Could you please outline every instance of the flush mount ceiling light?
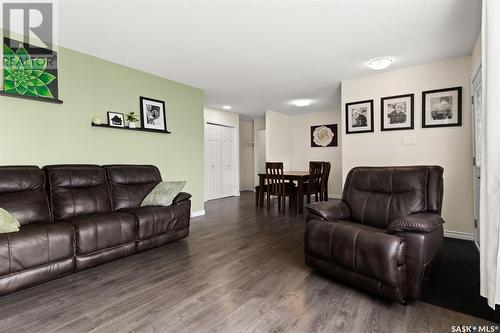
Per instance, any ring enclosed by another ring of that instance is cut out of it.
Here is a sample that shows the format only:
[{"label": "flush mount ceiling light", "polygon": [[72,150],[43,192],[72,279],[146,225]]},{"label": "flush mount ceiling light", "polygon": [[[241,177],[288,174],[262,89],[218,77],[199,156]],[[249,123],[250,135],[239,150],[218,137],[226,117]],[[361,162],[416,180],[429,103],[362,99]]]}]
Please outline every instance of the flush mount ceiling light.
[{"label": "flush mount ceiling light", "polygon": [[308,99],[299,99],[291,101],[291,105],[292,104],[299,107],[309,106],[312,102],[312,100]]},{"label": "flush mount ceiling light", "polygon": [[221,107],[225,110],[229,110],[233,108],[229,105],[225,105]]},{"label": "flush mount ceiling light", "polygon": [[380,57],[382,58],[378,58],[372,59],[368,61],[368,65],[371,69],[376,70],[381,70],[386,68],[392,64],[393,60],[392,58],[388,57]]}]

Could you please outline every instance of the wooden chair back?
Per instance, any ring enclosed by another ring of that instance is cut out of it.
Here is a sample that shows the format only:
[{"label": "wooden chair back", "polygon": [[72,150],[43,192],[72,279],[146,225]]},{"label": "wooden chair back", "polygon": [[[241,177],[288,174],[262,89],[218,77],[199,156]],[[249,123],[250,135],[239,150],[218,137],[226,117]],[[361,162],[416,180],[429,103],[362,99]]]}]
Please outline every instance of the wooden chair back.
[{"label": "wooden chair back", "polygon": [[321,181],[321,189],[320,194],[321,192],[320,199],[322,201],[328,201],[328,184],[331,167],[331,163],[329,162],[323,162],[323,167]]},{"label": "wooden chair back", "polygon": [[285,186],[284,171],[284,167],[282,162],[266,162],[266,181],[267,191],[271,194],[276,195],[280,195],[280,196],[285,194]]},{"label": "wooden chair back", "polygon": [[311,193],[319,193],[321,189],[321,184],[323,173],[323,162],[310,161],[309,166],[309,185],[311,189]]}]

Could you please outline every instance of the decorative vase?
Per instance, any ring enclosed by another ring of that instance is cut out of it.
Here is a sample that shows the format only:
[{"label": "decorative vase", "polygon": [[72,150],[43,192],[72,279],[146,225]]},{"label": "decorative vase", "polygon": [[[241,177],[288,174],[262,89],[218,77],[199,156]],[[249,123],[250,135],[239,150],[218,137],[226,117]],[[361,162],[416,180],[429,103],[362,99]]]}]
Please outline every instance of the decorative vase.
[{"label": "decorative vase", "polygon": [[128,127],[131,128],[136,128],[136,123],[134,122],[129,122]]}]

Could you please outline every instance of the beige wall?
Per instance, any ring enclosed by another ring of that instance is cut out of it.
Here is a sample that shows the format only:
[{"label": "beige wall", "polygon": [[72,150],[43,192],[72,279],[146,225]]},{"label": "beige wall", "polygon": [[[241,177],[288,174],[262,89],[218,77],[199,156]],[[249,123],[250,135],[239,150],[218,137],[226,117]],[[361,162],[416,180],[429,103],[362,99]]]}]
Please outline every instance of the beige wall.
[{"label": "beige wall", "polygon": [[291,116],[290,138],[290,168],[294,170],[308,170],[309,166],[309,161],[329,161],[332,166],[329,181],[329,197],[341,197],[341,174],[342,170],[341,153],[341,141],[338,137],[338,147],[311,147],[310,141],[310,127],[315,125],[338,124],[338,135],[342,132],[341,123],[341,118],[340,111],[330,111],[326,112],[313,113]]},{"label": "beige wall", "polygon": [[240,152],[239,156],[240,162],[240,191],[250,190],[254,190],[254,127],[253,120],[240,120],[240,132]]},{"label": "beige wall", "polygon": [[[224,111],[208,108],[204,108],[204,124],[209,123],[231,127],[235,129],[234,136],[235,136],[234,167],[234,173],[236,188],[235,196],[239,195],[240,172],[239,163],[239,114],[234,112]],[[207,180],[206,171],[207,169],[204,162],[204,170],[205,180],[204,185],[205,193],[204,197],[206,202],[207,194]],[[206,160],[206,157],[203,158]]]},{"label": "beige wall", "polygon": [[333,111],[295,115],[288,115],[282,114],[272,111],[266,111],[266,160],[284,162],[284,166],[285,170],[308,170],[309,166],[309,161],[329,161],[332,165],[332,169],[329,181],[329,197],[339,197],[341,194],[341,157],[340,139],[338,147],[334,147],[314,148],[310,146],[310,127],[314,125],[331,124],[338,124],[339,128],[338,133],[342,133],[340,123],[341,117],[339,111]]},{"label": "beige wall", "polygon": [[[342,82],[342,106],[344,111],[345,103],[370,99],[374,99],[374,133],[354,134],[342,134],[342,172],[344,180],[350,168],[363,165],[397,165],[436,164],[444,167],[444,193],[443,216],[446,222],[444,230],[469,234],[473,232],[472,154],[470,81],[471,57],[462,57],[437,63],[429,64],[348,80]],[[422,91],[449,87],[462,86],[462,126],[458,127],[422,129],[421,124],[421,109]],[[415,130],[380,132],[380,97],[407,93],[415,93]],[[416,145],[411,146],[401,146],[402,139],[415,139]],[[345,113],[342,111],[342,123],[345,123]]]}]

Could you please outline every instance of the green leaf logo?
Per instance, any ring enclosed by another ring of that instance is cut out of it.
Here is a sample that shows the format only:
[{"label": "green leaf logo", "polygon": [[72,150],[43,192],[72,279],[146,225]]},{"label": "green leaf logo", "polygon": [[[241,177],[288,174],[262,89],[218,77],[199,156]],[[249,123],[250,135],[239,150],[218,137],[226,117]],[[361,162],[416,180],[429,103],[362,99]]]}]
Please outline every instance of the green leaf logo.
[{"label": "green leaf logo", "polygon": [[33,60],[24,47],[20,46],[15,52],[8,46],[4,43],[3,48],[4,58],[3,62],[4,72],[4,92],[34,97],[54,98],[50,90],[47,85],[57,78],[55,76],[45,71],[47,64],[46,58],[34,58]]}]

